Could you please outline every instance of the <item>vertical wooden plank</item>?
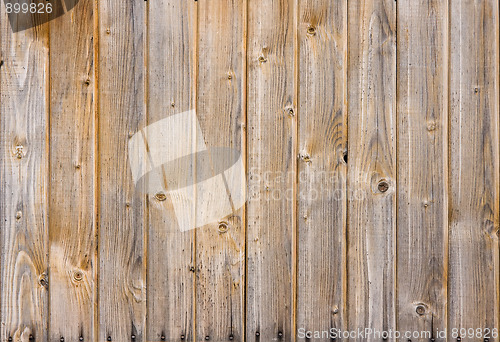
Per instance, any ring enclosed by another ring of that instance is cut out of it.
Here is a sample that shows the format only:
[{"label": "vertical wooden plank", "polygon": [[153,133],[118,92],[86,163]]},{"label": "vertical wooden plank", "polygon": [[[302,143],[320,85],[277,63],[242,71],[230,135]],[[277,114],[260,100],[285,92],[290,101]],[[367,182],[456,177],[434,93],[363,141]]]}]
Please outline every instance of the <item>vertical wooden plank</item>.
[{"label": "vertical wooden plank", "polygon": [[[299,79],[300,83],[298,116],[299,120],[299,152],[302,157],[298,166],[298,230],[299,238],[297,330],[299,341],[307,340],[305,331],[328,331],[332,328],[345,329],[345,315],[346,248],[345,244],[346,220],[346,175],[347,167],[343,157],[347,155],[346,68],[347,44],[347,1],[305,0],[299,2]],[[331,335],[323,335],[312,336],[314,340],[330,340]]]},{"label": "vertical wooden plank", "polygon": [[[194,276],[192,272],[194,251],[194,231],[181,232],[178,226],[170,196],[166,196],[164,201],[158,199],[151,193],[148,197],[149,202],[148,267],[147,271],[148,305],[148,339],[152,341],[160,341],[163,335],[166,341],[193,341],[193,327],[194,323],[193,302]],[[195,1],[175,0],[148,1],[148,125],[169,116],[184,112],[194,108],[194,103],[196,36],[196,5]]]},{"label": "vertical wooden plank", "polygon": [[432,332],[430,336],[413,337],[411,341],[427,341],[431,338],[437,338],[436,329],[443,331],[447,325],[446,308],[447,286],[448,228],[448,80],[448,5],[446,1],[431,1],[423,0],[398,2],[398,22],[397,26],[398,46],[398,78],[397,82],[398,122],[398,172],[397,189],[398,197],[397,218],[398,222],[397,275],[397,308],[398,314],[397,323],[399,331],[425,331]]},{"label": "vertical wooden plank", "polygon": [[295,334],[293,327],[294,289],[295,232],[297,145],[297,128],[296,117],[290,114],[297,113],[295,55],[296,33],[296,9],[294,0],[251,0],[248,5],[248,55],[247,59],[248,85],[247,109],[248,139],[248,175],[249,187],[247,210],[247,330],[246,337],[247,341],[294,340]]},{"label": "vertical wooden plank", "polygon": [[[380,332],[395,328],[395,278],[396,152],[396,110],[395,106],[396,66],[396,3],[392,0],[365,0],[361,1],[349,1],[348,52],[348,152],[350,157],[348,161],[348,266],[348,320],[349,330],[370,328]],[[366,340],[380,340],[379,336],[366,336]]]},{"label": "vertical wooden plank", "polygon": [[127,157],[128,138],[146,125],[146,118],[144,96],[144,27],[145,1],[140,0],[124,1],[104,0],[98,2],[99,30],[98,73],[98,150],[98,192],[99,266],[98,288],[99,307],[98,330],[97,340],[128,341],[135,335],[135,341],[146,341],[145,332],[146,298],[144,233],[145,225],[145,196],[135,190]]},{"label": "vertical wooden plank", "polygon": [[[220,0],[222,1],[200,1],[198,11],[198,64],[197,109],[198,119],[208,148],[220,146],[233,148],[243,154],[244,159],[245,149],[246,119],[245,112],[246,56],[245,52],[246,8],[246,1]],[[197,341],[206,340],[214,341],[243,340],[244,332],[245,247],[245,213],[243,208],[235,208],[234,212],[226,218],[221,218],[221,222],[227,223],[227,227],[218,223],[206,225],[196,231],[196,323]],[[213,163],[223,163],[223,155],[215,155]],[[196,209],[196,216],[200,213],[199,205]],[[205,165],[197,165],[198,171]],[[219,199],[224,202],[224,196]]]},{"label": "vertical wooden plank", "polygon": [[95,161],[94,154],[95,137],[94,114],[93,0],[82,0],[71,15],[65,15],[50,22],[50,77],[51,81],[50,134],[50,191],[49,202],[50,228],[50,317],[49,324],[50,340],[59,340],[62,336],[67,340],[77,341],[80,336],[89,341],[94,340],[94,293],[95,275],[94,180]]},{"label": "vertical wooden plank", "polygon": [[451,21],[450,52],[450,249],[449,276],[449,325],[448,330],[452,334],[455,328],[466,341],[482,341],[485,337],[460,333],[460,329],[479,328],[490,328],[490,341],[499,341],[491,336],[491,330],[499,327],[499,255],[498,236],[500,215],[499,172],[499,34],[499,3],[495,0],[451,1],[450,17]]},{"label": "vertical wooden plank", "polygon": [[[14,34],[10,26],[5,7],[2,3],[0,7],[1,54],[0,81],[0,194],[1,274],[1,341],[7,341],[9,336],[15,341],[27,342],[31,337],[38,341],[47,341],[48,295],[48,232],[47,209],[48,157],[47,143],[48,127],[48,74],[49,70],[48,47],[48,25],[41,25]],[[34,16],[28,20],[36,20]]]}]

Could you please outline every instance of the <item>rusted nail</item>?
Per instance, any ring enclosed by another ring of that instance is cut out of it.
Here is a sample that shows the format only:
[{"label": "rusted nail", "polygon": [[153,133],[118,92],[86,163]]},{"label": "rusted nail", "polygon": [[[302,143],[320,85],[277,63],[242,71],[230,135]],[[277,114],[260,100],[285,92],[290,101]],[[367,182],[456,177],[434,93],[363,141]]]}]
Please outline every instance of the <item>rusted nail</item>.
[{"label": "rusted nail", "polygon": [[420,305],[416,306],[416,313],[419,315],[424,315],[425,313],[425,307],[423,305]]},{"label": "rusted nail", "polygon": [[126,207],[129,208],[131,206],[130,202],[126,202]]},{"label": "rusted nail", "polygon": [[280,338],[280,340],[283,336],[283,334],[280,330],[278,333],[278,338]]},{"label": "rusted nail", "polygon": [[90,79],[86,79],[85,82],[85,83],[87,86],[90,85]]},{"label": "rusted nail", "polygon": [[156,200],[161,201],[165,201],[166,199],[166,195],[162,192],[158,192],[155,196]]},{"label": "rusted nail", "polygon": [[228,223],[224,221],[223,221],[219,222],[219,224],[218,229],[220,233],[224,233],[227,232],[229,227],[228,228]]},{"label": "rusted nail", "polygon": [[479,88],[477,87],[474,88],[474,93],[478,93],[479,92]]},{"label": "rusted nail", "polygon": [[173,102],[171,102],[171,107],[174,108],[175,107],[175,103]]},{"label": "rusted nail", "polygon": [[268,61],[267,60],[264,56],[260,56],[258,59],[260,63],[264,63]]},{"label": "rusted nail", "polygon": [[77,270],[73,272],[73,280],[77,282],[79,282],[83,280],[83,273],[81,271]]},{"label": "rusted nail", "polygon": [[16,214],[16,219],[19,220],[22,218],[22,212],[20,211],[19,210]]},{"label": "rusted nail", "polygon": [[106,31],[107,34],[110,34],[110,28],[107,28]]},{"label": "rusted nail", "polygon": [[316,34],[316,30],[314,26],[309,26],[307,29],[307,33],[310,35],[314,36]]},{"label": "rusted nail", "polygon": [[232,78],[232,76],[230,72],[228,72],[227,77],[227,79],[231,80]]},{"label": "rusted nail", "polygon": [[389,184],[385,181],[380,181],[378,184],[378,190],[383,193],[387,191],[389,188]]}]

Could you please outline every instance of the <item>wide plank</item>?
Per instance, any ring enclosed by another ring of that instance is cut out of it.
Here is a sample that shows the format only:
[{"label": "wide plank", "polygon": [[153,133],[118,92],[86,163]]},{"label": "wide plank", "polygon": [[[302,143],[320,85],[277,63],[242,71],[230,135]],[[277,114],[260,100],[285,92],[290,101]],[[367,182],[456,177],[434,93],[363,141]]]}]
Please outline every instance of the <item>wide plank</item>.
[{"label": "wide plank", "polygon": [[[499,239],[500,203],[499,126],[500,122],[499,87],[499,2],[495,0],[460,1],[456,0],[450,2],[450,90],[450,126],[449,130],[450,146],[450,178],[449,199],[450,203],[448,312],[449,318],[448,330],[452,339],[460,337],[465,341],[483,341],[488,328],[490,341],[500,341],[492,333],[492,329],[499,329],[500,308],[499,295]],[[477,328],[482,330],[477,334]]]},{"label": "wide plank", "polygon": [[346,325],[345,313],[346,275],[346,238],[347,180],[346,176],[348,159],[347,146],[347,104],[346,100],[347,44],[347,1],[311,0],[299,1],[298,35],[299,39],[299,101],[298,118],[299,134],[298,139],[300,160],[298,166],[298,269],[297,332],[299,341],[330,341],[335,335],[331,329],[344,329]]},{"label": "wide plank", "polygon": [[49,228],[50,242],[49,260],[50,264],[50,300],[49,337],[51,341],[63,339],[76,342],[81,337],[88,341],[94,340],[94,310],[96,266],[95,210],[95,121],[94,33],[93,0],[81,0],[71,13],[50,22],[50,78],[51,82],[50,101],[50,184],[49,209],[50,224]]},{"label": "wide plank", "polygon": [[[47,211],[49,171],[48,139],[49,125],[49,49],[48,25],[36,25],[32,28],[14,33],[7,18],[6,7],[1,3],[0,8],[0,153],[0,182],[1,286],[1,341],[8,341],[9,336],[14,341],[29,342],[30,338],[39,341],[47,341],[48,303],[48,220]],[[20,16],[14,16],[13,26],[28,24],[24,20],[37,22],[38,16]]]}]

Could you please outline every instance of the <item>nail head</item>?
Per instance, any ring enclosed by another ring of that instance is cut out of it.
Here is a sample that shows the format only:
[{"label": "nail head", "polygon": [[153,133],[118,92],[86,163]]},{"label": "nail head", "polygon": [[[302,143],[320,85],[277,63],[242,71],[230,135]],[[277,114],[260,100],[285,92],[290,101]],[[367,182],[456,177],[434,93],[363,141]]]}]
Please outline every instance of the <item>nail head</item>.
[{"label": "nail head", "polygon": [[383,193],[385,192],[389,189],[389,185],[386,181],[382,181],[378,183],[378,190]]}]

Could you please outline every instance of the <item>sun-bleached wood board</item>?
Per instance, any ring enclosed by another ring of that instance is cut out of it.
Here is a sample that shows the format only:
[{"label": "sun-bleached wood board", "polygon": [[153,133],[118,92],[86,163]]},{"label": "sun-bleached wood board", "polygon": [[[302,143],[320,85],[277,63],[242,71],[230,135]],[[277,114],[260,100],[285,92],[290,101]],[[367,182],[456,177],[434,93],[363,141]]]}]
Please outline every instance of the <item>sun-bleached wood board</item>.
[{"label": "sun-bleached wood board", "polygon": [[[300,158],[298,168],[298,272],[297,323],[298,341],[306,341],[304,331],[328,331],[332,328],[345,329],[345,315],[346,247],[345,243],[347,198],[346,183],[347,138],[346,70],[347,22],[347,1],[307,0],[299,2],[298,32],[299,42],[299,83],[300,87],[298,117],[299,125],[299,152]],[[331,338],[324,334],[313,340],[325,341]]]},{"label": "sun-bleached wood board", "polygon": [[[148,197],[148,215],[149,219],[147,280],[147,311],[148,319],[147,323],[148,339],[152,341],[161,341],[162,337],[167,341],[193,341],[194,315],[193,299],[194,283],[194,230],[181,232],[175,215],[170,196],[157,196],[152,192]],[[193,109],[195,104],[196,12],[196,2],[181,0],[148,1],[148,39],[147,46],[148,58],[147,62],[148,78],[147,82],[148,124],[152,124],[167,117]],[[171,143],[170,148],[179,147]]]},{"label": "sun-bleached wood board", "polygon": [[1,62],[0,71],[0,193],[1,275],[0,281],[1,287],[1,341],[8,341],[9,336],[14,341],[28,342],[31,338],[40,341],[47,341],[48,303],[48,223],[47,212],[48,172],[48,147],[47,143],[48,131],[49,98],[48,89],[49,66],[48,45],[48,26],[42,25],[15,33],[11,29],[4,4],[0,4],[0,39],[1,43],[0,58]]},{"label": "sun-bleached wood board", "polygon": [[[499,238],[500,203],[499,126],[500,122],[499,89],[499,2],[495,0],[461,1],[455,0],[450,3],[450,126],[449,130],[450,146],[450,185],[449,190],[450,212],[448,296],[449,331],[450,337],[456,328],[463,341],[484,341],[485,328],[490,330],[489,341],[499,341],[499,337],[493,339],[492,329],[499,329]],[[483,329],[481,337],[475,334],[477,328]],[[469,328],[475,329],[473,336],[469,336]],[[468,332],[464,335],[460,329],[464,329]]]},{"label": "sun-bleached wood board", "polygon": [[247,242],[247,300],[246,319],[247,324],[246,341],[294,340],[293,311],[295,296],[294,292],[296,212],[295,196],[297,157],[297,117],[291,114],[297,112],[295,52],[296,38],[296,2],[291,0],[253,0],[248,3],[247,98],[248,163]]},{"label": "sun-bleached wood board", "polygon": [[436,329],[443,331],[447,326],[446,306],[447,290],[448,228],[448,70],[448,6],[446,1],[420,1],[397,2],[398,70],[397,90],[398,112],[398,171],[397,186],[398,190],[397,227],[397,299],[397,325],[399,331],[432,331],[430,336],[412,339],[412,341],[422,341],[436,338]]},{"label": "sun-bleached wood board", "polygon": [[[245,86],[246,82],[245,65],[245,49],[246,1],[221,0],[216,2],[206,1],[198,1],[198,36],[197,113],[204,140],[207,147],[229,147],[241,153],[245,160]],[[232,213],[218,222],[196,229],[196,323],[197,341],[205,340],[216,341],[243,341],[244,331],[245,248],[245,213],[243,208],[234,208]],[[214,155],[212,162],[226,165],[224,156]],[[196,164],[197,175],[201,175],[201,171],[206,165]],[[227,194],[221,191],[219,201],[226,201]],[[196,215],[200,214],[201,203],[197,202]],[[241,196],[232,192],[232,196]],[[203,196],[197,200],[204,201]]]},{"label": "sun-bleached wood board", "polygon": [[49,253],[50,271],[50,297],[49,339],[58,341],[62,338],[71,341],[78,341],[81,336],[87,341],[94,341],[94,312],[96,252],[94,205],[95,159],[95,137],[94,88],[95,84],[94,71],[94,25],[93,10],[94,2],[90,0],[82,0],[74,9],[72,15],[65,15],[50,22],[50,104],[50,133],[49,140],[50,154],[49,223],[50,249]]},{"label": "sun-bleached wood board", "polygon": [[98,25],[99,41],[97,54],[98,76],[98,152],[97,178],[98,189],[97,218],[99,238],[98,245],[99,268],[98,273],[98,332],[96,337],[97,341],[128,341],[141,342],[147,340],[145,334],[146,308],[146,257],[145,253],[146,205],[145,196],[135,188],[130,169],[128,157],[128,139],[146,125],[144,68],[146,1],[125,1],[103,0],[98,2]]},{"label": "sun-bleached wood board", "polygon": [[[364,0],[348,2],[348,154],[348,220],[347,239],[348,243],[347,272],[347,316],[349,330],[370,328],[379,331],[388,331],[395,328],[396,313],[395,270],[396,186],[396,2],[392,0]],[[367,336],[366,340],[370,341],[377,338],[373,336]]]}]

